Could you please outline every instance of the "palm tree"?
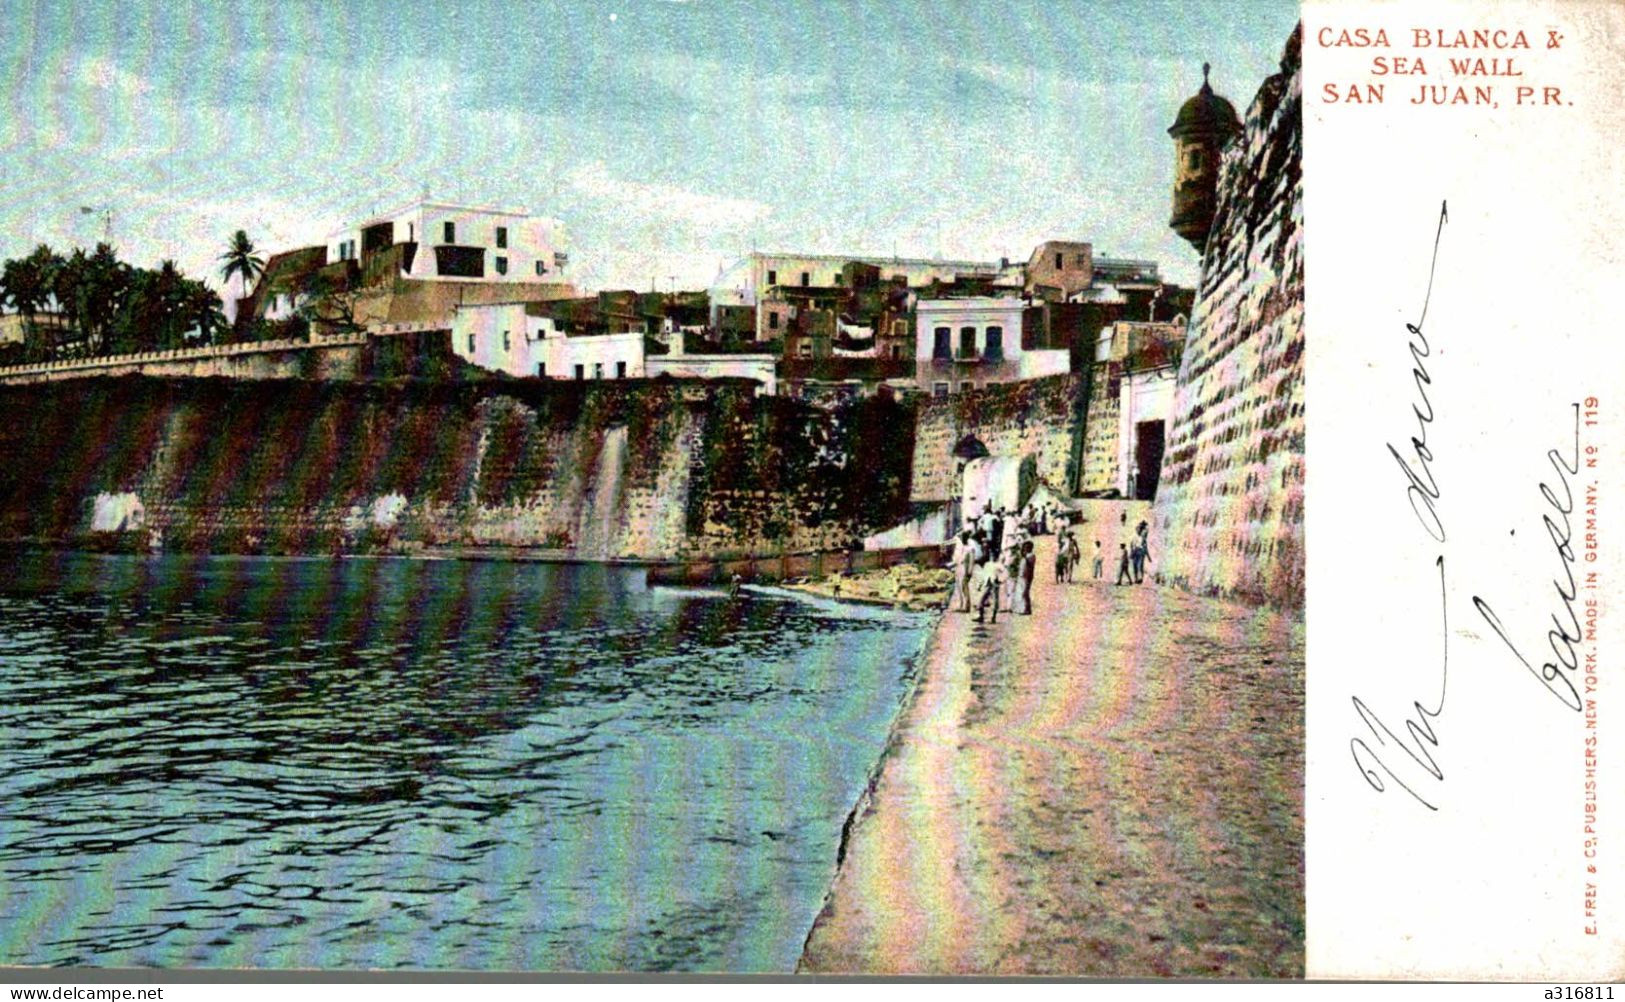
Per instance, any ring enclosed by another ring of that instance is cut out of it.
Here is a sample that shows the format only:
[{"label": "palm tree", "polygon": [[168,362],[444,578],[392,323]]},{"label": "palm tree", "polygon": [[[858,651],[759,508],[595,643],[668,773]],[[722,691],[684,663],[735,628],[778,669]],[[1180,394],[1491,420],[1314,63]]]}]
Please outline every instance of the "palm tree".
[{"label": "palm tree", "polygon": [[264,272],[264,259],[255,253],[255,247],[245,230],[238,229],[228,243],[226,252],[219,258],[224,263],[221,273],[223,282],[229,282],[234,275],[241,277],[243,290],[242,298],[247,298],[250,293],[250,284]]},{"label": "palm tree", "polygon": [[133,326],[129,300],[135,287],[136,269],[118,260],[111,246],[100,242],[91,255],[77,249],[61,270],[56,290],[58,299],[72,313],[86,348],[92,354],[103,354],[110,349],[129,350],[139,337]]}]

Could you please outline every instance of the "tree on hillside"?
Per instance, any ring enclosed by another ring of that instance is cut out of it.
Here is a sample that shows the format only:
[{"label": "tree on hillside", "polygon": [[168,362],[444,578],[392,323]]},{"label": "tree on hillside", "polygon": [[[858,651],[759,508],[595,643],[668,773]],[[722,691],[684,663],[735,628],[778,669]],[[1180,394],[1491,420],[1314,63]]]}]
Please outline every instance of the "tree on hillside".
[{"label": "tree on hillside", "polygon": [[30,358],[47,357],[52,346],[45,342],[53,340],[40,330],[36,321],[37,314],[50,305],[59,273],[63,264],[62,257],[46,244],[42,244],[27,258],[7,260],[0,268],[0,302],[7,304],[23,318],[25,349]]},{"label": "tree on hillside", "polygon": [[224,262],[221,273],[223,281],[228,283],[234,275],[241,276],[244,299],[250,294],[252,284],[264,271],[264,259],[255,253],[255,247],[245,230],[238,229],[228,243],[226,252],[219,257]]},{"label": "tree on hillside", "polygon": [[204,344],[214,343],[223,338],[227,325],[219,295],[201,281],[184,278],[182,296],[185,315],[190,329],[196,331],[198,339]]},{"label": "tree on hillside", "polygon": [[58,271],[53,290],[57,301],[85,342],[87,350],[92,354],[105,354],[109,349],[130,350],[135,340],[125,322],[136,270],[118,259],[111,245],[101,242],[90,255],[77,248]]},{"label": "tree on hillside", "polygon": [[358,296],[348,281],[319,272],[307,279],[301,290],[302,305],[299,312],[313,327],[327,334],[355,333],[365,330],[365,325],[358,321],[356,315]]}]

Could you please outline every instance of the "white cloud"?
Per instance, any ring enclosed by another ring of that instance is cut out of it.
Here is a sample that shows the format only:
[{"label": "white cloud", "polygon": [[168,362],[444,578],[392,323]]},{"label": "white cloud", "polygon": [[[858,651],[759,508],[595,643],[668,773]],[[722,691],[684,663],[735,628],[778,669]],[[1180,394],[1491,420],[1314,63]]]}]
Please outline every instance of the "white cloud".
[{"label": "white cloud", "polygon": [[646,220],[666,220],[686,223],[701,227],[733,229],[744,227],[766,216],[771,210],[770,206],[755,200],[709,195],[670,185],[634,181],[616,177],[602,161],[593,161],[575,168],[566,175],[566,182],[573,191],[588,198],[609,201],[622,211]]},{"label": "white cloud", "polygon": [[116,93],[126,97],[140,97],[150,94],[154,88],[150,81],[141,75],[125,69],[113,61],[102,56],[87,56],[78,60],[73,76],[82,84]]}]

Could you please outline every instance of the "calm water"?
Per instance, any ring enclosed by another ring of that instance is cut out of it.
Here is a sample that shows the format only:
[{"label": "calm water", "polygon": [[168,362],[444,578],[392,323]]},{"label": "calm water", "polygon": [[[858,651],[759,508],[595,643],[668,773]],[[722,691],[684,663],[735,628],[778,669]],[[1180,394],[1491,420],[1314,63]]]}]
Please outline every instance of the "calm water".
[{"label": "calm water", "polygon": [[0,562],[0,963],[187,966],[780,971],[792,969],[832,874],[840,826],[880,751],[929,619],[764,595],[644,588],[640,572],[608,568],[390,560],[307,561],[47,555]]}]

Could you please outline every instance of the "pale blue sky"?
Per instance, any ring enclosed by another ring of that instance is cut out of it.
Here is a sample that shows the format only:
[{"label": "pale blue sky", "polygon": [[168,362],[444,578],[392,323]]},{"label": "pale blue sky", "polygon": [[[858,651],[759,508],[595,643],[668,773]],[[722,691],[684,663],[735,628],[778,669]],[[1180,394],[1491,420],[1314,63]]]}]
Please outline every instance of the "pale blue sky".
[{"label": "pale blue sky", "polygon": [[431,190],[435,198],[519,207],[565,221],[575,281],[586,287],[706,286],[722,262],[757,249],[1021,259],[1043,238],[1090,239],[1100,255],[1156,258],[1173,278],[1194,279],[1196,255],[1166,228],[1172,161],[1166,127],[1211,60],[1216,88],[1243,109],[1275,63],[1298,14],[1295,2],[812,3],[637,0],[606,2],[40,3],[0,0],[0,257],[17,256],[43,240],[61,248],[97,240],[101,224],[77,207],[110,204],[121,255],[145,265],[171,255],[190,273],[210,272],[230,231],[242,226],[266,251],[313,243],[344,221]]}]

